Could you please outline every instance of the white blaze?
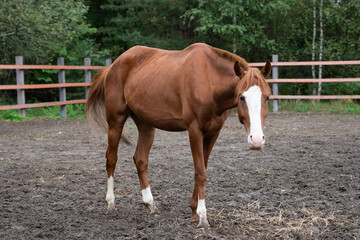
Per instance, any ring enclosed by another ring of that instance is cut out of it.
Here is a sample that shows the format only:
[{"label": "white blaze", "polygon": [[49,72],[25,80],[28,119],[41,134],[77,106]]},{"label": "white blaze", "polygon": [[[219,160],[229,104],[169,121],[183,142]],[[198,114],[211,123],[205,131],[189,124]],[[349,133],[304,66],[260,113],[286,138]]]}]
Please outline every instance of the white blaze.
[{"label": "white blaze", "polygon": [[254,85],[254,86],[250,87],[247,91],[243,93],[248,109],[250,121],[250,133],[248,137],[248,141],[251,146],[252,144],[250,138],[251,135],[252,137],[252,141],[255,143],[261,143],[261,145],[264,143],[262,127],[261,116],[261,98],[262,94],[261,90],[258,86]]}]

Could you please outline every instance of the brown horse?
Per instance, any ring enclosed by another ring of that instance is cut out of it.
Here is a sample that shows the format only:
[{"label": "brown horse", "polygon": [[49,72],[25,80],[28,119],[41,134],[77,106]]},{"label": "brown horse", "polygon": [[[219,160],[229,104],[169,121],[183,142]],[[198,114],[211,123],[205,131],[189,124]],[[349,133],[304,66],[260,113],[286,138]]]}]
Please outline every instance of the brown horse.
[{"label": "brown horse", "polygon": [[271,70],[271,65],[268,60],[262,71],[256,68],[250,68],[245,60],[232,53],[203,44],[194,44],[181,51],[169,51],[139,46],[134,47],[125,52],[108,68],[97,74],[94,78],[86,105],[86,112],[89,117],[108,130],[108,147],[106,153],[106,167],[108,176],[106,197],[109,212],[114,209],[114,183],[113,178],[117,157],[118,146],[125,121],[130,115],[137,126],[139,134],[136,151],[133,158],[137,168],[143,200],[150,208],[151,213],[157,211],[150,188],[147,173],[148,159],[154,136],[155,128],[171,131],[188,131],[190,143],[195,169],[195,183],[192,197],[190,204],[192,211],[193,220],[199,219],[199,228],[208,226],[205,203],[205,187],[207,176],[207,166],[210,153],[222,127],[232,108],[237,107],[239,119],[249,133],[247,141],[251,149],[260,149],[265,141],[263,130],[264,120],[268,112],[267,101],[271,91],[265,80]]}]

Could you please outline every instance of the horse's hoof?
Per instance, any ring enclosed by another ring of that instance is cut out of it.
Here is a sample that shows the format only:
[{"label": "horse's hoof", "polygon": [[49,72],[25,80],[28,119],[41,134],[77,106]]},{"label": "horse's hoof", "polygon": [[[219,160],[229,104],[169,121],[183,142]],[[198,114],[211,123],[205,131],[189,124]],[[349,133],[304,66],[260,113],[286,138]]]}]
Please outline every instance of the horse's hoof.
[{"label": "horse's hoof", "polygon": [[210,226],[206,218],[204,219],[200,218],[199,225],[198,223],[197,228],[209,228]]},{"label": "horse's hoof", "polygon": [[115,212],[115,207],[114,203],[109,203],[108,205],[106,214],[111,214]]},{"label": "horse's hoof", "polygon": [[154,215],[155,216],[159,214],[159,211],[155,204],[154,203],[152,204],[148,204],[148,206],[150,210],[150,215]]}]

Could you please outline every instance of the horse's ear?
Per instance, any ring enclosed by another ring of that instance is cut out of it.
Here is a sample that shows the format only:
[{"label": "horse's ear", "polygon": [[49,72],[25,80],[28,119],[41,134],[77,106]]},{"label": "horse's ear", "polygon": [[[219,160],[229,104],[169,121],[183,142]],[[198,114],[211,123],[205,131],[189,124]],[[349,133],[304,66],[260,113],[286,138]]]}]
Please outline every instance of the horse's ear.
[{"label": "horse's ear", "polygon": [[241,78],[244,76],[245,72],[241,67],[239,61],[236,61],[234,64],[234,71],[237,76]]},{"label": "horse's ear", "polygon": [[262,75],[266,78],[271,72],[271,63],[268,59],[265,65],[261,70]]}]

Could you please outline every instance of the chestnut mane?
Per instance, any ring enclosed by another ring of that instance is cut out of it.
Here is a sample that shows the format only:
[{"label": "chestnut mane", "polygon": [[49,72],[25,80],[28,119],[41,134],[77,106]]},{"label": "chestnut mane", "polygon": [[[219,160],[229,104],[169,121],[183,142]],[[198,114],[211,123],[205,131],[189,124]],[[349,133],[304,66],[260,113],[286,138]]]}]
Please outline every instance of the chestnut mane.
[{"label": "chestnut mane", "polygon": [[238,95],[246,91],[252,86],[256,85],[259,86],[263,94],[268,95],[270,95],[271,91],[271,90],[268,84],[263,76],[261,72],[258,68],[249,68],[241,79],[237,85],[235,93]]}]

